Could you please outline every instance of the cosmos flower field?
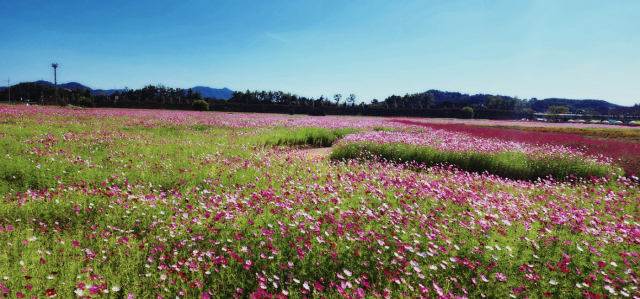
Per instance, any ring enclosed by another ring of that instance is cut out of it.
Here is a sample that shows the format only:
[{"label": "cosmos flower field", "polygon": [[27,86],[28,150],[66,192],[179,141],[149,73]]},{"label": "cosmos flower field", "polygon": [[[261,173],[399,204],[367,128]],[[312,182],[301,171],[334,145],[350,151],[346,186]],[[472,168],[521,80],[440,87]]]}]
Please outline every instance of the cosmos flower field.
[{"label": "cosmos flower field", "polygon": [[[612,157],[590,154],[582,148],[540,143],[510,142],[408,124],[383,118],[331,117],[134,110],[78,109],[0,106],[0,298],[509,298],[640,298],[638,270],[640,266],[640,198],[638,178],[623,171]],[[337,157],[339,148],[364,144],[405,146],[410,150],[430,148],[446,154],[503,155],[513,158],[558,159],[602,171],[589,176],[544,177],[533,180],[517,180],[491,170],[468,172],[443,160],[435,166],[422,162],[381,159],[379,153],[369,151],[355,158]],[[330,158],[309,158],[305,151],[309,146],[335,145]]]}]

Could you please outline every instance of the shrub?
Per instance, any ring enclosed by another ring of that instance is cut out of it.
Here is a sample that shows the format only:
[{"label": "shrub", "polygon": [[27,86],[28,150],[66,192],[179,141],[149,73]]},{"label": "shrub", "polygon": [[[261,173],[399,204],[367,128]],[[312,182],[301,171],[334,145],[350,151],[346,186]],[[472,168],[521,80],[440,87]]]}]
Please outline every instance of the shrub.
[{"label": "shrub", "polygon": [[209,105],[206,101],[202,100],[197,100],[193,102],[192,106],[195,111],[208,111],[209,109]]},{"label": "shrub", "polygon": [[462,118],[468,119],[472,119],[474,116],[474,111],[472,107],[467,106],[467,107],[462,108],[461,112],[462,116]]},{"label": "shrub", "polygon": [[58,105],[62,107],[66,107],[68,104],[68,102],[63,98],[62,98],[58,100],[57,103]]},{"label": "shrub", "polygon": [[317,108],[312,108],[308,114],[310,116],[326,116],[325,111],[322,109]]},{"label": "shrub", "polygon": [[442,165],[454,165],[461,170],[480,173],[486,172],[503,177],[518,180],[525,180],[534,181],[539,178],[545,178],[549,176],[561,181],[578,178],[602,177],[614,173],[615,169],[608,165],[602,165],[558,157],[551,156],[545,159],[536,158],[518,153],[499,153],[489,154],[477,152],[461,153],[457,152],[441,151],[433,147],[424,147],[399,143],[378,144],[373,142],[346,142],[335,147],[331,153],[330,159],[337,160],[355,159],[360,160],[390,161],[400,163],[415,161],[418,164],[423,164],[428,167]]},{"label": "shrub", "polygon": [[288,113],[290,115],[294,115],[295,113],[295,109],[293,108],[291,108]]},{"label": "shrub", "polygon": [[357,131],[356,129],[347,128],[339,129],[313,128],[304,127],[297,130],[287,130],[273,131],[269,136],[265,136],[261,143],[267,146],[299,146],[306,145],[316,147],[329,147],[337,140],[348,134],[351,134]]},{"label": "shrub", "polygon": [[84,98],[84,97],[79,100],[79,106],[84,107],[94,107],[94,103],[92,99],[90,98]]}]

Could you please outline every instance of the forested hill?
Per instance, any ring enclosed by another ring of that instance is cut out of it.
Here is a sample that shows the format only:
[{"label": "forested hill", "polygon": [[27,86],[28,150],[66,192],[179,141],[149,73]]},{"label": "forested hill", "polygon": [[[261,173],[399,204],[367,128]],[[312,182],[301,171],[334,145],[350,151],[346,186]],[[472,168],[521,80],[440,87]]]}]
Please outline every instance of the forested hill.
[{"label": "forested hill", "polygon": [[[75,82],[71,82],[67,83],[62,83],[58,84],[58,88],[71,90],[71,91],[88,89],[93,96],[101,95],[103,94],[110,95],[116,92],[116,91],[121,94],[126,90],[122,89],[93,89],[86,86],[82,84]],[[191,88],[194,92],[197,91],[201,93],[204,98],[211,97],[209,98],[227,99],[232,97],[234,91],[227,88],[219,89],[201,86],[198,86]],[[32,83],[39,84],[45,86],[54,86],[54,83],[46,81],[39,80]],[[7,88],[5,87],[0,87],[0,92]],[[21,85],[19,83],[16,87]]]},{"label": "forested hill", "polygon": [[203,98],[208,98],[227,99],[232,97],[234,92],[234,91],[227,88],[219,89],[211,88],[209,87],[197,86],[192,88],[192,89],[195,93],[195,91],[200,92]]},{"label": "forested hill", "polygon": [[586,110],[601,111],[606,112],[609,108],[613,109],[623,107],[623,106],[607,102],[608,101],[600,100],[587,99],[583,100],[569,99],[551,98],[541,100],[530,100],[529,103],[532,109],[536,111],[545,111],[551,106],[564,106],[569,107],[570,111]]},{"label": "forested hill", "polygon": [[[380,102],[375,99],[370,103],[374,106],[380,105],[389,108],[460,108],[469,106],[475,109],[489,109],[513,111],[532,110],[538,112],[546,112],[550,106],[565,106],[573,113],[596,112],[606,115],[611,109],[630,108],[600,100],[586,100],[551,98],[539,100],[535,98],[527,99],[501,95],[481,94],[470,95],[457,92],[449,92],[432,89],[425,92],[412,94],[407,94],[403,96],[393,95]],[[83,91],[83,96],[89,96],[122,95],[126,98],[143,100],[148,99],[153,99],[160,102],[177,100],[190,98],[191,93],[198,98],[230,99],[234,102],[241,102],[250,103],[249,97],[259,102],[265,97],[271,99],[270,94],[288,95],[291,99],[284,97],[283,101],[287,103],[300,100],[304,102],[315,100],[282,92],[263,92],[259,94],[257,92],[237,93],[227,88],[218,89],[201,86],[197,86],[189,89],[169,88],[161,84],[155,86],[149,85],[139,90],[109,89],[110,90],[93,89],[76,82],[58,84],[60,92],[75,93],[79,95],[78,90]],[[53,97],[53,83],[46,81],[22,83],[12,86],[12,98],[17,99],[38,99],[42,96],[48,99]],[[5,87],[0,87],[0,100],[7,98]],[[242,95],[243,99],[236,99],[234,95]],[[327,100],[321,97],[320,101]]]},{"label": "forested hill", "polygon": [[[551,106],[566,106],[572,111],[584,110],[605,111],[610,108],[617,108],[624,107],[602,100],[586,99],[582,100],[576,99],[549,98],[540,100],[535,98],[530,99],[519,99],[525,102],[527,107],[536,111],[546,111]],[[478,106],[484,105],[488,99],[502,98],[502,100],[511,101],[518,98],[508,96],[485,94],[478,94],[472,95],[455,92],[448,92],[437,90],[430,90],[425,92],[433,94],[434,105],[442,104],[447,102],[459,105],[464,104],[471,106],[477,105]]]}]

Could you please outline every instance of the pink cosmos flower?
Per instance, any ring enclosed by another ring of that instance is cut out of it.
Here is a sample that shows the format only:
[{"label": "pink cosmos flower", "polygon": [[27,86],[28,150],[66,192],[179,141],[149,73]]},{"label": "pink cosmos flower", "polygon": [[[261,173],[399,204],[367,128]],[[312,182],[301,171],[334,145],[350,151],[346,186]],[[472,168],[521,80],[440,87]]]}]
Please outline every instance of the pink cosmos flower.
[{"label": "pink cosmos flower", "polygon": [[496,273],[495,276],[495,278],[502,282],[506,281],[507,280],[506,276],[502,273]]},{"label": "pink cosmos flower", "polygon": [[89,292],[92,294],[98,294],[99,292],[99,287],[97,285],[93,285],[89,288]]}]

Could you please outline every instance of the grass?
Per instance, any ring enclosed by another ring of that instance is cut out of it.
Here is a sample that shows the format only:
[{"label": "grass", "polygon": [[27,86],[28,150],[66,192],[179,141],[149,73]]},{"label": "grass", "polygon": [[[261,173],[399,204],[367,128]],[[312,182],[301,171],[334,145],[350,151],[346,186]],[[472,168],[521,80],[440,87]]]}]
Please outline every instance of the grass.
[{"label": "grass", "polygon": [[296,146],[307,145],[315,147],[329,147],[336,141],[346,135],[356,132],[356,129],[336,129],[314,128],[304,127],[293,130],[289,129],[281,129],[273,131],[267,136],[264,137],[261,142],[266,146]]},{"label": "grass", "polygon": [[[127,298],[129,293],[136,298],[238,298],[263,297],[311,298],[438,297],[440,293],[472,298],[543,297],[545,293],[558,298],[577,298],[587,292],[610,295],[604,275],[616,284],[614,297],[635,294],[637,253],[638,187],[624,178],[591,182],[517,181],[437,167],[414,172],[401,164],[383,163],[369,159],[332,161],[297,159],[290,149],[303,144],[322,146],[351,131],[309,128],[203,126],[190,123],[153,129],[138,120],[138,111],[114,111],[134,119],[126,125],[108,118],[84,124],[25,115],[19,124],[0,124],[0,237],[0,297],[48,298],[47,291],[61,298],[87,298]],[[52,109],[76,119],[72,109]],[[393,148],[405,152],[402,160],[411,158],[412,149]],[[506,163],[510,156],[496,157],[496,162]],[[160,112],[179,118],[183,112]],[[587,279],[592,279],[591,286],[579,285]],[[498,280],[496,274],[506,275],[506,281]]]},{"label": "grass", "polygon": [[366,142],[361,143],[345,143],[333,149],[330,155],[330,159],[338,160],[347,159],[356,159],[364,162],[369,159],[391,161],[397,163],[410,162],[414,161],[419,164],[423,164],[427,167],[442,165],[454,165],[462,170],[481,173],[485,172],[503,177],[512,179],[533,181],[550,176],[561,181],[580,178],[603,177],[616,172],[612,166],[601,166],[583,161],[571,160],[561,157],[551,157],[544,159],[530,157],[516,153],[505,153],[487,154],[474,152],[464,153],[440,151],[431,147],[422,147],[400,143],[390,143],[382,144]]},{"label": "grass", "polygon": [[[603,131],[599,129],[581,129],[587,132],[593,132],[594,136],[598,135],[599,138],[594,138],[586,137],[579,133],[570,133],[574,131],[560,132],[550,132],[523,130],[523,127],[517,129],[509,129],[502,127],[489,127],[470,125],[438,124],[433,124],[423,123],[407,120],[394,120],[397,122],[414,125],[457,132],[463,132],[477,137],[486,138],[495,138],[507,141],[524,142],[532,144],[545,144],[558,145],[580,149],[588,155],[609,157],[613,159],[617,165],[624,169],[625,175],[630,176],[638,176],[640,173],[640,154],[640,142],[626,140],[625,138],[607,139],[599,139],[605,136],[617,136],[622,132],[626,132],[630,129],[607,129]],[[637,135],[640,131],[636,130],[629,134]]]}]

